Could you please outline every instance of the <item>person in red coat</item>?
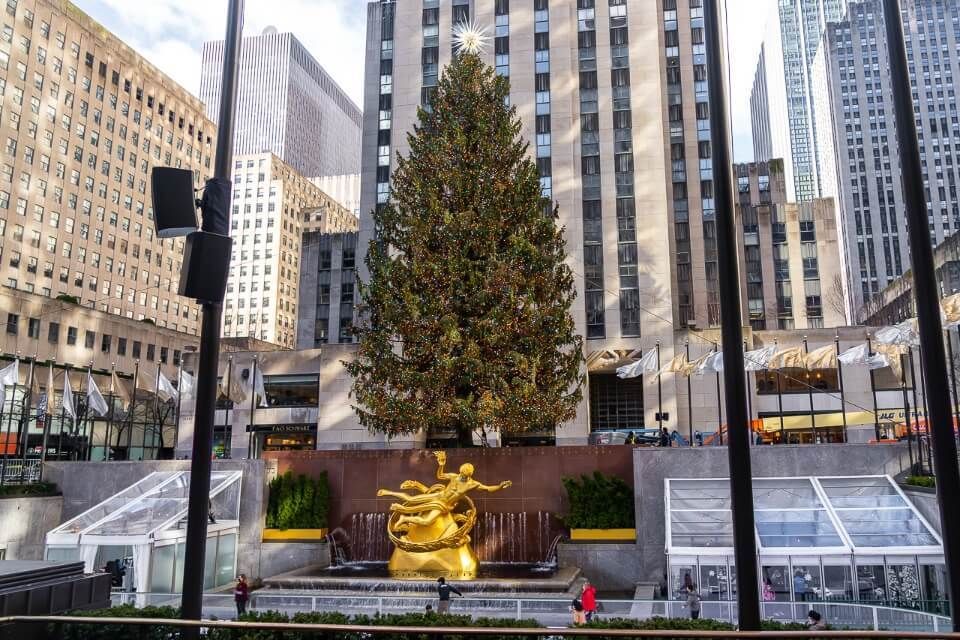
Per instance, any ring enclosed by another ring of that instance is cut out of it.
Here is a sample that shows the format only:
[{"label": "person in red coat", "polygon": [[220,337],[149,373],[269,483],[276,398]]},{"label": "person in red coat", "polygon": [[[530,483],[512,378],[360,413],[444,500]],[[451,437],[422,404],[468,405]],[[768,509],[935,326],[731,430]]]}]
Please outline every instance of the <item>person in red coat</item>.
[{"label": "person in red coat", "polygon": [[592,621],[597,609],[596,588],[588,581],[583,584],[581,598],[586,620],[588,623]]}]

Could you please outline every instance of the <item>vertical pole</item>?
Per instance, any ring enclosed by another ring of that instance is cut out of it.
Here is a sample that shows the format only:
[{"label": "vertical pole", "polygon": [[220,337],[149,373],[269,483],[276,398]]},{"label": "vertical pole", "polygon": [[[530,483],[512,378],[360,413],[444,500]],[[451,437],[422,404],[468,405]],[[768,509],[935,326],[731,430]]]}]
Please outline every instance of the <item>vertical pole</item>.
[{"label": "vertical pole", "polygon": [[661,365],[661,348],[659,339],[656,343],[657,361],[657,382],[658,404],[658,428],[662,430],[663,426],[662,397],[662,388],[660,371]]},{"label": "vertical pole", "polygon": [[713,138],[713,160],[721,314],[728,430],[728,454],[731,492],[731,505],[738,590],[739,626],[742,631],[758,631],[760,627],[760,601],[752,484],[751,458],[746,409],[743,340],[732,180],[729,122],[725,90],[725,68],[721,43],[720,0],[708,0],[703,4],[707,54],[711,130]]},{"label": "vertical pole", "polygon": [[[128,461],[132,460],[132,435],[135,423],[135,412],[137,397],[139,377],[139,359],[135,361],[135,369],[133,379],[133,389],[130,406],[128,410],[127,450],[126,455]],[[144,420],[143,429],[146,430],[146,424]]]},{"label": "vertical pole", "polygon": [[[693,442],[694,430],[692,408],[692,391],[690,377],[688,374],[686,378],[688,402],[688,411],[689,433],[690,441]],[[685,346],[686,360],[688,364],[690,361],[689,340],[685,340]]]},{"label": "vertical pole", "polygon": [[[90,419],[90,410],[86,395],[89,391],[89,382],[92,378],[92,360],[88,365],[88,374],[82,383],[80,396],[84,402],[84,409],[81,419],[78,414],[79,426],[75,423],[73,431],[79,436],[82,430],[82,437],[86,443],[83,448],[83,455],[81,456],[78,451],[76,457],[79,460],[87,460],[89,455],[90,446],[92,442],[92,433],[96,422]],[[90,434],[87,436],[87,426],[89,425]]]},{"label": "vertical pole", "polygon": [[[815,414],[814,405],[812,379],[809,368],[805,361],[804,365],[808,395],[811,424],[812,444],[817,444],[817,435]],[[803,338],[804,354],[809,354],[808,342],[806,334]]]},{"label": "vertical pole", "polygon": [[[61,410],[58,434],[57,451],[57,458],[58,460],[62,459],[63,453],[63,441],[64,425],[66,416],[62,398],[61,405]],[[70,369],[70,365],[64,364],[64,383],[63,387],[65,390],[67,383]]]},{"label": "vertical pole", "polygon": [[[747,394],[746,392],[747,406],[748,420],[751,430],[751,439],[753,439],[753,433],[752,429],[753,425],[752,400],[752,396],[753,388],[751,384],[750,374],[750,370],[745,367],[745,370],[747,386]],[[743,341],[744,352],[747,353],[747,340]],[[748,367],[751,363],[745,363]]]},{"label": "vertical pole", "polygon": [[110,390],[109,396],[110,398],[109,409],[105,433],[104,448],[104,461],[110,461],[111,447],[110,441],[112,436],[112,426],[115,413],[115,409],[116,391],[114,382],[115,380],[115,363],[111,363]]},{"label": "vertical pole", "polygon": [[[946,331],[948,354],[948,363],[951,382],[951,414],[952,418],[951,422],[955,427],[956,419],[956,413],[958,401],[957,396],[957,389],[956,370],[952,344],[952,334],[948,328]],[[932,442],[932,433],[931,440]]]},{"label": "vertical pole", "polygon": [[[13,412],[18,383],[18,379],[14,384],[11,396],[10,409],[7,419],[6,430],[4,442],[4,452],[2,466],[2,470],[0,470],[0,486],[5,485],[6,475],[6,468],[9,455],[9,451]],[[16,356],[16,361],[19,362],[19,351]],[[4,408],[0,407],[0,413]],[[13,454],[16,455],[16,447]]]},{"label": "vertical pole", "polygon": [[846,411],[845,394],[843,378],[843,369],[842,364],[839,359],[840,353],[839,331],[835,335],[835,346],[837,358],[837,365],[841,404],[842,430],[842,442],[846,443],[848,441],[847,434],[847,426]]},{"label": "vertical pole", "polygon": [[[920,374],[920,387],[919,391],[922,402],[924,415],[924,423],[925,427],[922,431],[917,429],[918,444],[918,449],[922,450],[926,447],[925,443],[929,443],[930,423],[928,397],[925,370],[924,355],[922,349],[918,349],[918,353]],[[924,469],[923,456],[921,455],[920,465],[922,474]],[[932,474],[932,460],[928,456],[927,461],[930,466]]]},{"label": "vertical pole", "polygon": [[911,413],[906,382],[906,362],[904,354],[898,355],[900,361],[902,376],[902,383],[901,383],[905,421],[906,433],[908,445],[908,450],[910,466],[910,474],[914,474],[914,457],[912,445],[912,429],[910,411]]},{"label": "vertical pole", "polygon": [[[161,372],[161,363],[158,362],[157,367],[155,387],[154,410],[154,415],[157,422],[156,427],[156,438],[154,446],[156,459],[159,459],[161,450],[163,443],[163,417],[161,416],[159,404],[160,403],[159,392],[159,388]],[[146,424],[144,430],[144,458],[146,454]]]},{"label": "vertical pole", "polygon": [[[717,435],[720,445],[723,446],[723,440],[722,429],[723,419],[721,395],[721,390],[720,373],[716,371],[716,388],[718,407],[717,405],[718,413],[718,424]],[[720,349],[718,344],[714,342],[714,351],[719,353]],[[691,439],[691,447],[693,443]]]},{"label": "vertical pole", "polygon": [[174,437],[172,445],[174,459],[176,456],[176,451],[179,440],[179,427],[181,412],[181,406],[183,391],[183,355],[182,353],[178,365],[177,390],[177,395],[175,421]]},{"label": "vertical pole", "polygon": [[253,360],[251,382],[251,395],[250,418],[250,423],[247,429],[248,433],[248,449],[247,458],[252,460],[253,456],[252,445],[255,421],[255,411],[257,403],[256,374],[257,376],[258,359],[257,355],[253,355]]},{"label": "vertical pole", "polygon": [[[878,442],[881,438],[879,420],[879,414],[874,371],[873,367],[869,367],[869,375],[871,392],[873,404],[873,410],[875,426],[875,437]],[[874,354],[872,350],[872,347],[870,335],[868,333],[867,338],[867,343],[868,357],[872,357]]]},{"label": "vertical pole", "polygon": [[905,202],[921,349],[925,353],[926,377],[931,387],[929,424],[934,445],[933,450],[937,480],[936,487],[940,512],[953,630],[960,633],[960,509],[956,509],[955,500],[960,493],[960,470],[957,463],[957,446],[951,416],[938,292],[928,227],[922,168],[915,121],[899,0],[883,0],[889,55],[889,65],[896,119],[896,129],[900,152],[901,175]]},{"label": "vertical pole", "polygon": [[[913,399],[913,429],[910,438],[912,442],[916,438],[918,473],[922,475],[923,471],[923,458],[920,434],[920,407],[917,389],[918,385],[914,365],[913,350],[912,346],[909,346],[909,359],[911,383],[911,388]],[[927,420],[926,415],[923,419]]]},{"label": "vertical pole", "polygon": [[[778,406],[778,410],[780,425],[780,432],[781,444],[786,444],[785,433],[785,428],[783,411],[782,396],[781,370],[778,365],[776,372],[777,388]],[[775,349],[778,350],[778,342],[775,338],[774,345],[775,343]]]},{"label": "vertical pole", "polygon": [[22,439],[20,478],[22,484],[25,480],[29,441],[29,430],[33,399],[32,395],[34,384],[35,369],[37,354],[35,354],[30,367],[27,390],[21,408],[20,422],[23,426],[21,435]]},{"label": "vertical pole", "polygon": [[[44,421],[41,442],[41,454],[40,458],[41,472],[42,474],[42,468],[46,461],[46,455],[52,419],[53,389],[53,385],[49,384],[46,390],[46,403],[44,413]],[[48,382],[52,381],[53,375],[53,359],[48,362]]]},{"label": "vertical pole", "polygon": [[[215,421],[217,374],[222,306],[220,302],[203,302],[202,307],[202,322],[196,390],[196,400],[185,550],[181,614],[184,619],[201,620],[204,576],[204,560],[208,518],[213,428]],[[229,0],[224,50],[214,178],[229,181],[232,171],[233,125],[243,9],[243,0]],[[203,216],[203,230],[229,235],[229,224],[219,228],[213,217]],[[199,636],[199,628],[189,628],[183,636],[188,640],[196,640]]]}]

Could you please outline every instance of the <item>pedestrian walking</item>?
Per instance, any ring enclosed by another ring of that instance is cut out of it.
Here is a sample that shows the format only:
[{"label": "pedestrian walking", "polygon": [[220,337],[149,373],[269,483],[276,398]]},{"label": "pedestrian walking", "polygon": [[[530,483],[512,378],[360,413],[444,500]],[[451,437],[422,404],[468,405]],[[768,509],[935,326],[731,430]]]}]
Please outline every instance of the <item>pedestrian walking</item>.
[{"label": "pedestrian walking", "polygon": [[692,584],[687,587],[685,606],[689,609],[691,619],[699,619],[701,608],[701,597],[697,589],[696,584]]},{"label": "pedestrian walking", "polygon": [[241,574],[238,578],[234,590],[234,597],[238,618],[246,613],[247,609],[247,603],[249,599],[249,587],[245,575]]},{"label": "pedestrian walking", "polygon": [[587,580],[582,587],[581,596],[585,618],[588,623],[592,621],[597,611],[596,588]]},{"label": "pedestrian walking", "polygon": [[443,576],[437,579],[438,585],[438,599],[439,597],[437,612],[440,614],[445,614],[449,613],[450,607],[450,601],[451,593],[454,593],[462,598],[463,594],[460,591],[451,585],[447,584],[446,580]]}]

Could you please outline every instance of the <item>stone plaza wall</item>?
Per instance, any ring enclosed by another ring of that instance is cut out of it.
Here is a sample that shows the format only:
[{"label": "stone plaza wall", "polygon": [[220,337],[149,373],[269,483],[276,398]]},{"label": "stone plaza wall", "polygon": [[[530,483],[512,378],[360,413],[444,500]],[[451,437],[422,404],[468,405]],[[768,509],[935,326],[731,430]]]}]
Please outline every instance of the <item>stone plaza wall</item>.
[{"label": "stone plaza wall", "polygon": [[46,497],[0,498],[0,544],[5,549],[5,560],[44,560],[44,554],[46,533],[60,524],[64,498],[58,496]]}]

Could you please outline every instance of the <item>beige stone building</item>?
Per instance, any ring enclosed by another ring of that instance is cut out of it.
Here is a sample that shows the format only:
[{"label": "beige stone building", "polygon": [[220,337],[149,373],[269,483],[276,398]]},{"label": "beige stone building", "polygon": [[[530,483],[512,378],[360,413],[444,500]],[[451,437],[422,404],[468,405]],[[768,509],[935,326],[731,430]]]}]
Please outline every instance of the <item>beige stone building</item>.
[{"label": "beige stone building", "polygon": [[78,298],[83,306],[137,320],[150,319],[158,326],[196,335],[199,327],[196,303],[176,295],[184,239],[159,240],[155,237],[150,188],[150,169],[157,164],[193,169],[197,188],[210,176],[216,131],[198,100],[68,1],[24,0],[6,3],[0,40],[0,91],[4,95],[0,141],[0,282],[8,287],[49,297],[65,294]]},{"label": "beige stone building", "polygon": [[302,232],[315,226],[335,226],[349,223],[354,217],[307,179],[275,155],[268,152],[234,157],[231,233],[233,239],[231,262],[223,315],[223,336],[228,337],[253,337],[288,348],[295,347],[301,240]]},{"label": "beige stone building", "polygon": [[741,292],[744,303],[744,315],[754,329],[785,330],[846,326],[842,273],[842,266],[835,199],[817,198],[798,203],[786,201],[788,189],[782,160],[766,162],[735,165],[734,172],[737,178],[737,204],[735,210],[741,269]]}]

